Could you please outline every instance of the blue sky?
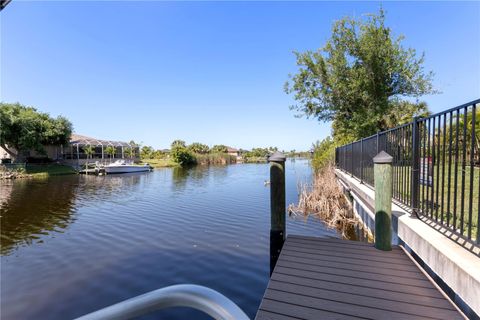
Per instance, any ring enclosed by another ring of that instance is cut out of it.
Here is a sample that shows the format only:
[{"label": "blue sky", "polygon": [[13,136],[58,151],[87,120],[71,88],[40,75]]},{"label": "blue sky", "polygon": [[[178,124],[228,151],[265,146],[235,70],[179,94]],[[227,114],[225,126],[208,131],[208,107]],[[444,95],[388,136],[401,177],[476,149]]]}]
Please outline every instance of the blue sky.
[{"label": "blue sky", "polygon": [[[54,116],[64,115],[72,121],[77,133],[104,139],[133,140],[159,148],[167,147],[176,138],[192,142],[199,141],[210,145],[219,143],[248,149],[263,146],[277,146],[283,149],[308,149],[314,141],[330,134],[330,124],[296,117],[288,107],[293,99],[282,91],[288,74],[296,71],[293,52],[322,47],[329,38],[333,21],[347,15],[355,16],[378,11],[381,2],[115,2],[24,1],[14,0],[1,13],[0,100],[31,105]],[[404,44],[426,54],[425,68],[436,73],[434,84],[443,94],[423,98],[434,112],[458,105],[480,97],[480,2],[383,2],[387,15],[387,23],[396,35],[405,34]]]}]

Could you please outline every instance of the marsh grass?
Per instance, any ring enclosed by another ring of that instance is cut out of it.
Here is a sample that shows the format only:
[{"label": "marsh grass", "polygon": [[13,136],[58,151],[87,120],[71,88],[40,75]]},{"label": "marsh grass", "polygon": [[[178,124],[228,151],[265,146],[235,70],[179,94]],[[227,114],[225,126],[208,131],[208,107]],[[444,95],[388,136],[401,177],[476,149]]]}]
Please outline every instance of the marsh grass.
[{"label": "marsh grass", "polygon": [[236,157],[232,155],[230,155],[226,153],[210,153],[206,154],[196,154],[194,155],[196,159],[197,164],[202,165],[208,165],[223,164],[221,165],[236,163]]},{"label": "marsh grass", "polygon": [[300,186],[299,200],[298,205],[289,205],[288,210],[290,215],[314,216],[322,220],[328,227],[337,229],[345,238],[349,238],[349,234],[352,228],[358,225],[358,219],[354,216],[352,207],[343,192],[338,182],[332,165],[328,165],[316,173],[313,183],[310,185],[304,184]]}]

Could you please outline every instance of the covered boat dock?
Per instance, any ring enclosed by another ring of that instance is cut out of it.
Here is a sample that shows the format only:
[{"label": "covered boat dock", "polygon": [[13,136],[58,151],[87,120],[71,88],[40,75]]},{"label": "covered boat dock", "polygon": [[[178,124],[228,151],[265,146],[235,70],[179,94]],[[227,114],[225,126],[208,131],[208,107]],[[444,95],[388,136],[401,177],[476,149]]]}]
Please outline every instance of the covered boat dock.
[{"label": "covered boat dock", "polygon": [[[135,160],[139,158],[139,146],[133,143],[109,140],[103,140],[76,134],[72,134],[69,145],[63,151],[63,157],[64,161],[70,164],[81,165],[88,161],[98,161],[102,163],[113,161],[115,159],[123,159],[127,158]],[[94,152],[89,156],[85,151],[85,147],[92,147]],[[109,147],[113,147],[115,153],[111,154],[107,152]]]}]

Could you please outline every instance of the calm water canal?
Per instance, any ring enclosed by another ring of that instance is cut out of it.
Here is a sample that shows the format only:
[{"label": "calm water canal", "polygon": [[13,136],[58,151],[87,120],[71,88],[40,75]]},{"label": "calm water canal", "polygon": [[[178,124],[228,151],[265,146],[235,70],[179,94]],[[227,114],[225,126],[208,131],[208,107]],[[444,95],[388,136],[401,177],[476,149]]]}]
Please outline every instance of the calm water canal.
[{"label": "calm water canal", "polygon": [[[198,167],[188,170],[165,168],[150,173],[130,175],[54,177],[43,181],[0,182],[1,242],[1,319],[66,319],[73,318],[149,291],[170,285],[184,283],[200,284],[217,290],[236,302],[250,317],[254,317],[269,278],[269,187],[264,185],[264,181],[269,179],[269,167],[265,164],[240,164],[220,167]],[[311,174],[307,161],[291,160],[286,162],[287,203],[297,202],[297,182],[309,180]],[[308,235],[338,237],[335,231],[327,230],[320,221],[288,218],[287,232]],[[141,319],[207,319],[203,314],[189,309],[175,308],[149,315]]]}]

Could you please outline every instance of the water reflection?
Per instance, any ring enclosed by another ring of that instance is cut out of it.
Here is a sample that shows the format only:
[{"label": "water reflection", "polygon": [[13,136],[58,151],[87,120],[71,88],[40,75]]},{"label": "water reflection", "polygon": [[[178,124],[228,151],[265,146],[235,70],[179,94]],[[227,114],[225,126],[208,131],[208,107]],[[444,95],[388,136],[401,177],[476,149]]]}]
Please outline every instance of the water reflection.
[{"label": "water reflection", "polygon": [[173,184],[172,186],[172,190],[176,191],[180,190],[184,190],[186,186],[188,176],[191,169],[190,168],[176,167],[172,169],[172,180]]},{"label": "water reflection", "polygon": [[113,197],[118,197],[123,195],[123,199],[127,199],[131,194],[132,189],[142,181],[148,181],[148,173],[146,174],[128,174],[120,176],[97,176],[93,175],[81,176],[55,177],[43,180],[22,180],[2,182],[0,192],[0,214],[1,218],[0,254],[5,255],[10,254],[16,247],[42,241],[41,237],[49,235],[53,232],[63,232],[75,219],[75,213],[85,200],[92,201],[104,201]]},{"label": "water reflection", "polygon": [[2,202],[0,207],[1,219],[1,223],[0,228],[1,232],[0,249],[1,254],[8,254],[18,246],[31,243],[35,241],[40,241],[40,236],[49,234],[51,231],[62,232],[73,220],[74,211],[73,206],[75,200],[76,186],[72,183],[71,179],[62,179],[54,182],[47,180],[33,183],[30,181],[16,181],[9,184],[1,185],[3,195],[6,191],[10,192],[10,196]]}]

